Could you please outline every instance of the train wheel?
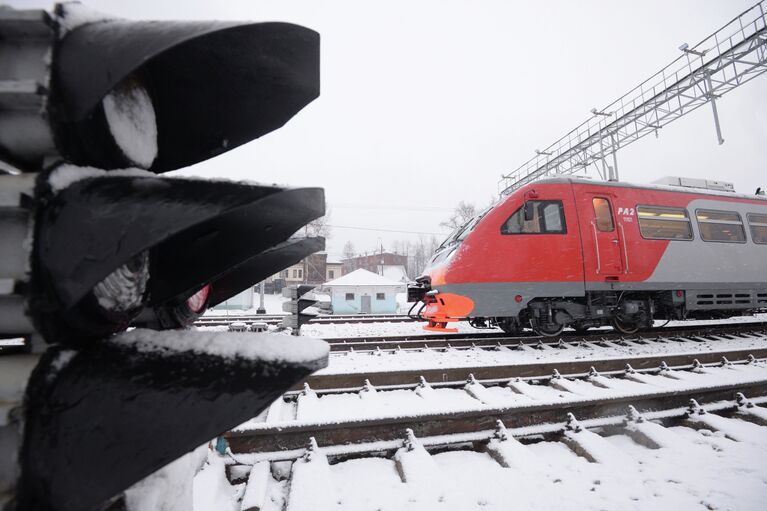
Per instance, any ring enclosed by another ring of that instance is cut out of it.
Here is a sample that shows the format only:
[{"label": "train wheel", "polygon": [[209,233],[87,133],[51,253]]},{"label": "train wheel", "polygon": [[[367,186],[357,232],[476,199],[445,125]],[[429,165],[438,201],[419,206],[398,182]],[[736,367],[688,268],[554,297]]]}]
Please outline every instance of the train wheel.
[{"label": "train wheel", "polygon": [[534,332],[540,336],[549,337],[555,337],[561,334],[564,329],[564,325],[555,324],[551,324],[541,325],[536,324],[533,327]]},{"label": "train wheel", "polygon": [[636,333],[639,329],[639,324],[635,322],[622,320],[616,317],[614,317],[611,321],[613,328],[622,333],[627,334],[632,334]]}]

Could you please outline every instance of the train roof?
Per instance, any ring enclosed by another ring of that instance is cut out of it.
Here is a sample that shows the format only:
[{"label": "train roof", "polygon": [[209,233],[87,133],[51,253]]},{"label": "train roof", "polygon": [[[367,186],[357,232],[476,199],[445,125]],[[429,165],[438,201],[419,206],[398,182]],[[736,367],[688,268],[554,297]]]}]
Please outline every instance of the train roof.
[{"label": "train roof", "polygon": [[548,184],[567,183],[574,184],[606,186],[622,188],[635,188],[700,195],[755,200],[767,202],[767,196],[742,194],[740,193],[678,186],[658,184],[640,184],[616,181],[600,181],[584,178],[564,176],[554,177],[542,179],[529,184]]}]

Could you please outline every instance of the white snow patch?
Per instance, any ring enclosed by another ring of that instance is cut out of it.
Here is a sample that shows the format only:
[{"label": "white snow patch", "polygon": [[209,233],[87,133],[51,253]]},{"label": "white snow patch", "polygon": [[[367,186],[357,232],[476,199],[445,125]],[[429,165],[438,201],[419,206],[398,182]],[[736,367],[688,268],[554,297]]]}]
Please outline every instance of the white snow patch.
[{"label": "white snow patch", "polygon": [[260,360],[276,363],[284,362],[317,367],[323,366],[330,347],[322,340],[304,337],[295,338],[261,333],[246,333],[184,330],[176,331],[158,331],[143,329],[135,329],[115,336],[108,341],[117,345],[134,347],[142,352],[162,352],[170,354],[189,351],[200,354],[212,355],[232,359]]},{"label": "white snow patch", "polygon": [[287,505],[287,511],[312,511],[320,509],[332,509],[334,502],[333,487],[327,458],[314,444],[310,452],[293,463],[289,494]]},{"label": "white snow patch", "polygon": [[130,161],[144,168],[149,168],[157,156],[158,150],[156,118],[152,100],[144,88],[135,83],[129,81],[121,84],[106,95],[103,100],[104,113],[115,143]]},{"label": "white snow patch", "polygon": [[[615,344],[606,347],[569,345],[566,349],[534,349],[528,346],[521,350],[472,348],[468,349],[450,349],[445,351],[406,349],[399,351],[385,351],[375,354],[371,351],[335,352],[331,354],[329,365],[320,374],[336,374],[396,371],[416,369],[478,367],[536,363],[542,361],[563,362],[584,360],[596,358],[609,359],[658,355],[694,355],[698,353],[734,350],[760,349],[765,347],[766,340],[762,337],[707,340],[703,342],[689,342],[673,341],[622,346]],[[304,334],[325,338],[334,338],[328,332],[355,329],[361,331],[373,331],[369,324],[335,325],[311,324],[301,327]],[[579,392],[591,392],[590,384],[567,382],[566,386],[579,387]],[[391,330],[400,333],[407,329],[408,323],[392,323]],[[666,377],[652,377],[648,375],[636,375],[640,379],[651,379],[664,382],[667,387]],[[629,382],[616,382],[620,387],[631,386]],[[682,378],[696,378],[693,374]]]},{"label": "white snow patch", "polygon": [[141,305],[149,278],[149,257],[148,252],[142,252],[134,258],[134,262],[140,263],[135,271],[132,264],[124,264],[116,269],[93,288],[93,293],[102,309],[117,312],[122,312],[135,309]]},{"label": "white snow patch", "polygon": [[203,462],[208,452],[208,448],[206,444],[172,462],[135,484],[125,491],[125,502],[127,511],[186,511],[193,508],[193,482],[195,474]]},{"label": "white snow patch", "polygon": [[191,502],[185,507],[172,508],[167,511],[186,511],[190,510],[199,511],[239,511],[238,499],[245,490],[244,485],[232,486],[226,478],[224,461],[215,453],[208,450],[207,461],[200,471],[193,479],[193,489]]},{"label": "white snow patch", "polygon": [[56,358],[51,362],[50,366],[50,370],[46,375],[49,380],[52,380],[62,369],[66,367],[77,354],[77,351],[73,350],[63,350],[57,354]]},{"label": "white snow patch", "polygon": [[100,12],[85,6],[79,2],[66,2],[59,4],[62,13],[56,19],[60,27],[59,35],[61,38],[69,32],[81,26],[91,23],[103,21],[114,20],[114,16]]},{"label": "white snow patch", "polygon": [[91,167],[80,167],[68,164],[64,164],[56,168],[49,176],[48,181],[51,188],[54,193],[59,192],[76,182],[87,179],[102,177],[114,177],[118,176],[141,177],[150,177],[155,179],[159,179],[156,174],[148,171],[134,168],[120,169],[107,171]]}]

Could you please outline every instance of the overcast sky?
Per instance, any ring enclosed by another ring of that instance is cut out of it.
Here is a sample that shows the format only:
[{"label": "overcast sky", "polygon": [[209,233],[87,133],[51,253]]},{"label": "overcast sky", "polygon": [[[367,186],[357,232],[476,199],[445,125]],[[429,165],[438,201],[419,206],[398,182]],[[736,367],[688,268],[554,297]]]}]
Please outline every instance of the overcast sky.
[{"label": "overcast sky", "polygon": [[[96,0],[84,3],[107,13],[135,19],[219,19],[296,22],[321,33],[321,95],[280,130],[184,172],[189,174],[325,187],[333,227],[328,252],[338,255],[347,239],[360,251],[389,246],[393,239],[417,239],[418,234],[388,231],[443,233],[439,224],[461,200],[485,206],[496,193],[500,174],[509,172],[588,118],[591,107],[603,108],[676,58],[683,41],[693,45],[754,4],[755,0],[644,0],[640,2],[556,1],[540,2],[456,0],[317,1]],[[710,107],[703,107],[662,129],[659,138],[647,137],[617,153],[621,180],[644,183],[668,175],[711,178],[734,182],[738,192],[750,193],[767,182],[767,74],[722,97],[718,103],[725,145],[717,145]],[[10,1],[15,7],[51,7],[47,1]]]}]

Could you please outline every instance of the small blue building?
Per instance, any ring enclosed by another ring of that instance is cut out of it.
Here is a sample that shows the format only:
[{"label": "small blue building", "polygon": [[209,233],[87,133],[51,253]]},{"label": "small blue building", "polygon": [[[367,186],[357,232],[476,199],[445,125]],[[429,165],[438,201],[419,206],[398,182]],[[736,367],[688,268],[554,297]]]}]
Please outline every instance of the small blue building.
[{"label": "small blue building", "polygon": [[254,292],[253,288],[249,288],[212,308],[215,310],[248,310],[254,308]]},{"label": "small blue building", "polygon": [[359,269],[326,283],[322,287],[328,290],[331,297],[331,303],[333,314],[393,314],[397,312],[397,293],[405,292],[405,286],[401,283],[363,269]]}]

